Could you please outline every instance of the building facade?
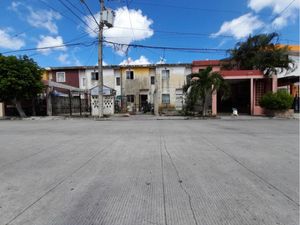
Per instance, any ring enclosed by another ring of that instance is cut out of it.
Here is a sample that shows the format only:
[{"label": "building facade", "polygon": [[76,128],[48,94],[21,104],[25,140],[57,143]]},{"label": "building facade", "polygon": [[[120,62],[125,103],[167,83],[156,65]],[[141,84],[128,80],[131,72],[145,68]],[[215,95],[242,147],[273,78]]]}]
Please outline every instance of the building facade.
[{"label": "building facade", "polygon": [[[183,93],[182,88],[186,80],[186,76],[191,73],[191,64],[153,64],[149,65],[130,65],[108,66],[103,66],[103,84],[108,87],[116,91],[115,104],[124,112],[138,112],[153,111],[158,114],[165,109],[172,110],[181,110],[183,106]],[[90,90],[96,86],[98,81],[98,67],[86,66],[80,66],[78,67],[63,67],[47,68],[44,78],[48,79],[52,81],[69,85],[85,90]]]},{"label": "building facade", "polygon": [[212,115],[216,115],[219,113],[232,113],[233,108],[237,109],[239,113],[254,115],[264,115],[264,110],[259,105],[259,101],[264,94],[270,91],[277,92],[277,78],[275,75],[269,78],[266,78],[261,71],[255,70],[222,70],[220,61],[214,60],[208,60],[204,61],[193,61],[192,66],[192,72],[198,72],[204,69],[210,65],[215,72],[220,72],[223,78],[229,83],[230,87],[231,93],[229,98],[225,100],[222,99],[222,93],[216,92],[212,94],[211,107]]}]

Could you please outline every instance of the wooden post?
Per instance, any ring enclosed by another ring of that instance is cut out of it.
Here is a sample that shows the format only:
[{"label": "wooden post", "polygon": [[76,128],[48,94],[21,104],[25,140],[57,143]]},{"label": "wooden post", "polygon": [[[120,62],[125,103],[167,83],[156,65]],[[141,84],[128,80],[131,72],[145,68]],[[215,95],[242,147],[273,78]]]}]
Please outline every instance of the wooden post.
[{"label": "wooden post", "polygon": [[72,97],[70,89],[69,91],[69,108],[70,116],[72,116]]},{"label": "wooden post", "polygon": [[254,100],[255,102],[254,95],[255,91],[254,84],[254,80],[252,77],[250,80],[250,114],[253,115],[254,115],[254,104],[255,106]]},{"label": "wooden post", "polygon": [[80,116],[82,116],[82,111],[81,98],[81,93],[79,93],[79,102],[80,112]]},{"label": "wooden post", "polygon": [[50,87],[47,87],[46,99],[47,109],[47,116],[51,116],[53,115],[52,104],[51,89]]}]

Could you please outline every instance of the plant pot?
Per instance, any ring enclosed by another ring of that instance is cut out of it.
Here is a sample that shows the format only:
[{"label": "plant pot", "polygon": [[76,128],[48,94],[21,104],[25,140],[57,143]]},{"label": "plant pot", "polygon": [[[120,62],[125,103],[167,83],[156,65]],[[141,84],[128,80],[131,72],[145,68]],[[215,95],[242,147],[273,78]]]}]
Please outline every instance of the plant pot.
[{"label": "plant pot", "polygon": [[266,109],[265,112],[267,116],[275,117],[280,118],[293,118],[294,114],[294,109],[282,110],[272,110]]}]

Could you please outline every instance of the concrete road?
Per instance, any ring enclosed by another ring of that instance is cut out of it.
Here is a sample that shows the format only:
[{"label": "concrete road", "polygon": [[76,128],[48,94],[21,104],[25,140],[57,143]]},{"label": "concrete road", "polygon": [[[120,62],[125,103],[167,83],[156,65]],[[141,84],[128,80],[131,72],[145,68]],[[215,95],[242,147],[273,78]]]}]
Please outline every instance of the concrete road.
[{"label": "concrete road", "polygon": [[297,120],[254,119],[246,120],[170,120],[163,121],[153,120],[137,120],[129,118],[117,121],[65,120],[41,121],[0,121],[0,225],[149,225],[153,224],[162,225],[295,225],[299,223],[299,133]]}]

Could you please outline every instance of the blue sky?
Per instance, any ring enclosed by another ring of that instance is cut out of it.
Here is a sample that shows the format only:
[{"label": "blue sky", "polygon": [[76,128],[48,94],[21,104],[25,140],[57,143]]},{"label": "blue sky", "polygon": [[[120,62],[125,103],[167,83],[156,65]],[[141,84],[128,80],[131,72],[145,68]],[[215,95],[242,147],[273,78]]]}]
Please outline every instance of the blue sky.
[{"label": "blue sky", "polygon": [[[104,45],[104,64],[111,64],[129,63],[134,64],[154,63],[159,62],[162,58],[168,63],[188,63],[193,60],[210,59],[218,59],[226,57],[225,49],[232,48],[236,42],[245,40],[248,35],[263,32],[277,32],[281,35],[279,42],[287,44],[299,44],[299,14],[300,0],[230,0],[226,1],[216,0],[205,1],[195,0],[166,0],[162,1],[156,0],[111,0],[105,2],[106,6],[116,11],[115,28],[105,30],[106,41],[123,44],[134,44],[152,46],[210,49],[218,49],[218,51],[209,52],[205,51],[177,51],[164,49],[130,48],[125,52],[126,46],[122,45]],[[95,24],[88,11],[83,4],[76,0],[0,0],[0,53],[23,49],[62,45],[68,43],[82,43],[81,45],[64,47],[48,50],[18,52],[5,54],[27,54],[44,67],[51,66],[95,65],[97,61],[97,47],[94,43],[96,39],[95,33],[90,30],[96,29]],[[97,19],[99,18],[99,0],[86,0],[87,4]],[[66,7],[62,3],[72,9],[74,14]]]}]

